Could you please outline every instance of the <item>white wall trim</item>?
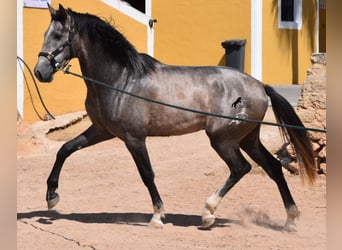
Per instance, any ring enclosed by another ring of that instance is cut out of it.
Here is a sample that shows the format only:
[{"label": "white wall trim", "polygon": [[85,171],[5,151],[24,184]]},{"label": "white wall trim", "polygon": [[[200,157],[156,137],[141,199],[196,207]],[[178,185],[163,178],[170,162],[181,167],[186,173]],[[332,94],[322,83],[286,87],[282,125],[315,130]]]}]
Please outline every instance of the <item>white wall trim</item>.
[{"label": "white wall trim", "polygon": [[319,32],[320,20],[319,16],[320,8],[319,0],[316,0],[316,45],[315,52],[317,53],[321,52],[319,50]]},{"label": "white wall trim", "polygon": [[[154,26],[153,24],[151,28],[148,23],[147,32],[148,32],[147,37],[148,38],[147,45],[147,53],[151,56],[153,57],[154,55]],[[146,0],[145,3],[145,10],[146,14],[149,18],[149,20],[152,19],[152,0]]]},{"label": "white wall trim", "polygon": [[152,17],[152,0],[146,0],[145,3],[145,13],[148,17]]},{"label": "white wall trim", "polygon": [[103,0],[101,1],[110,6],[140,23],[146,25],[147,31],[147,53],[151,56],[153,56],[154,52],[154,33],[153,26],[151,29],[149,26],[149,20],[153,18],[151,17],[152,9],[152,0],[146,0],[145,6],[146,12],[146,14],[142,13],[123,1],[117,0]]},{"label": "white wall trim", "polygon": [[262,81],[262,28],[262,4],[263,0],[251,0],[251,74],[252,76],[260,81]]},{"label": "white wall trim", "polygon": [[[18,56],[24,59],[23,52],[23,0],[18,0],[17,3],[17,56]],[[20,67],[19,63],[21,63],[22,62],[17,62],[17,109],[19,113],[22,118],[24,117],[24,90],[23,81],[24,83],[23,73]]]}]

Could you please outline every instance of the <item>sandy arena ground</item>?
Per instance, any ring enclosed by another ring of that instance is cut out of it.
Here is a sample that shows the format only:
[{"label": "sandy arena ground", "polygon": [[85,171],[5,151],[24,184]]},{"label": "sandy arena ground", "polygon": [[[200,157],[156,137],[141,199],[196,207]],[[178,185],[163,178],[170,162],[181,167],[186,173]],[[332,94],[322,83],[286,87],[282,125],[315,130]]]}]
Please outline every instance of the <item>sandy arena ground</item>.
[{"label": "sandy arena ground", "polygon": [[[47,139],[46,132],[51,128],[61,126],[65,120],[72,120],[75,113],[68,116],[59,117],[57,121],[41,122],[31,125],[23,123],[18,126],[17,181],[17,249],[171,249],[326,249],[326,175],[319,175],[314,186],[303,185],[299,177],[284,171],[290,189],[301,212],[301,216],[297,222],[297,232],[288,232],[281,230],[287,217],[279,193],[274,182],[257,166],[236,185],[227,195],[218,208],[215,226],[209,230],[200,230],[202,212],[206,198],[225,181],[229,174],[229,170],[211,147],[204,132],[175,137],[159,138],[149,138],[147,143],[156,177],[156,183],[165,205],[166,215],[163,229],[157,229],[147,226],[153,211],[149,195],[141,180],[131,157],[121,141],[114,139],[77,152],[68,158],[62,171],[59,186],[60,201],[53,211],[48,211],[45,200],[46,180],[53,165],[58,148],[67,140],[82,131],[90,123],[86,119],[66,129],[53,133]],[[263,127],[262,141],[273,153],[282,146],[277,127]],[[272,113],[268,112],[267,119],[273,121]]]}]

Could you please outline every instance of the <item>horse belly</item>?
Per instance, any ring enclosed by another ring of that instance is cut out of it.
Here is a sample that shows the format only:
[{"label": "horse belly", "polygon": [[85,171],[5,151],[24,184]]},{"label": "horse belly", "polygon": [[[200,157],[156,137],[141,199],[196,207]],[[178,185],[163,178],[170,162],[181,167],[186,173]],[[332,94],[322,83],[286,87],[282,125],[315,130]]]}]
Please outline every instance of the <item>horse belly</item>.
[{"label": "horse belly", "polygon": [[188,111],[175,111],[177,112],[172,112],[168,116],[165,112],[161,112],[158,116],[154,116],[150,121],[148,126],[148,130],[147,132],[149,136],[165,136],[180,135],[195,132],[201,130],[205,128],[206,120],[204,115],[202,115],[186,112]]}]

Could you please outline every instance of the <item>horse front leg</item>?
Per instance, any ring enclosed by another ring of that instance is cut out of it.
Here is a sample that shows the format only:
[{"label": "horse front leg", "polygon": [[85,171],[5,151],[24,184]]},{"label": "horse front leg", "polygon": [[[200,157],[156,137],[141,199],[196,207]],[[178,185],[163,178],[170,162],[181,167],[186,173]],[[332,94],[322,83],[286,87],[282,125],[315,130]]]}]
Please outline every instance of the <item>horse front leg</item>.
[{"label": "horse front leg", "polygon": [[161,219],[164,217],[163,211],[163,203],[160,196],[156,186],[154,182],[154,173],[151,165],[146,146],[145,139],[140,139],[129,136],[125,141],[126,145],[134,160],[138,169],[140,175],[142,179],[150,194],[152,200],[154,211],[153,217],[150,222],[150,225],[157,228],[162,228],[163,224]]},{"label": "horse front leg", "polygon": [[95,144],[99,142],[113,138],[114,136],[109,134],[104,131],[99,129],[92,124],[87,130],[75,138],[67,142],[61,147],[56,156],[56,160],[53,167],[51,172],[47,180],[47,188],[46,199],[49,210],[53,208],[59,201],[59,196],[56,191],[58,187],[59,178],[61,170],[66,159],[69,156],[76,151],[81,149]]}]

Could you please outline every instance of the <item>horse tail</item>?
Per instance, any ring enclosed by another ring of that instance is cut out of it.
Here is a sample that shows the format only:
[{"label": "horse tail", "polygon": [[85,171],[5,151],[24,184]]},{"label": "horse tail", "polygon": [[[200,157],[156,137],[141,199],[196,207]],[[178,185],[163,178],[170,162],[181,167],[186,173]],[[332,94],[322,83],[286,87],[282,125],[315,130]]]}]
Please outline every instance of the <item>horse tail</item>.
[{"label": "horse tail", "polygon": [[280,127],[281,135],[282,133],[283,138],[290,142],[294,148],[297,156],[299,167],[299,172],[303,180],[305,176],[305,178],[313,185],[316,175],[316,171],[314,154],[310,140],[302,122],[289,102],[272,88],[268,85],[264,85],[265,90],[267,95],[270,97],[272,106],[276,120],[280,124],[285,124],[297,126],[304,128],[302,129],[296,129],[285,127]]}]

